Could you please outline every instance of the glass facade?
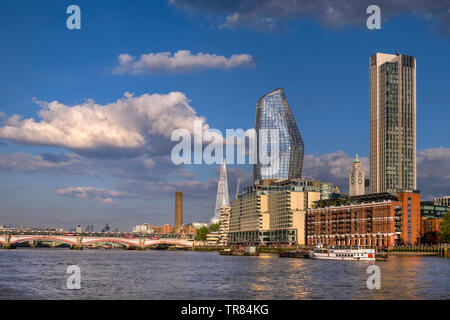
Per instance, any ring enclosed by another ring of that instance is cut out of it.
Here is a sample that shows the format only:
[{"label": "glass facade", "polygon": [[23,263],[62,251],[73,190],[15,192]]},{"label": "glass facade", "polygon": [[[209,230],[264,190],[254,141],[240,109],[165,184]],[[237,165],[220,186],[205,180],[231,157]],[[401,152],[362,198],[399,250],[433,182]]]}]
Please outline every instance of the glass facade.
[{"label": "glass facade", "polygon": [[[280,88],[269,93],[260,98],[257,105],[255,127],[257,138],[256,150],[257,154],[257,162],[254,166],[254,181],[266,179],[292,179],[301,177],[304,152],[304,144],[291,110],[283,90]],[[278,153],[278,158],[272,162],[263,164],[260,160],[261,151],[270,158],[272,149],[277,143],[274,139],[278,139],[278,144],[279,148]],[[278,135],[273,135],[271,130],[278,129]],[[261,150],[261,148],[267,148],[267,150]]]}]

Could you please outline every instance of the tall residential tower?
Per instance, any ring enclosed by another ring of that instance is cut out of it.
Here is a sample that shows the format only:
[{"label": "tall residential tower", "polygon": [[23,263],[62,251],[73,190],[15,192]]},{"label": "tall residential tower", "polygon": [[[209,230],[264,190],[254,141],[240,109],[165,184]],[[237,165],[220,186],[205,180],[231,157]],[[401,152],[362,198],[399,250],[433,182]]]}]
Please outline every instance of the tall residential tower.
[{"label": "tall residential tower", "polygon": [[[257,106],[255,126],[256,136],[256,142],[257,162],[254,166],[254,181],[269,179],[286,179],[301,178],[304,152],[304,144],[291,110],[285,95],[283,89],[279,88],[265,95],[258,100]],[[278,156],[274,163],[264,164],[260,161],[260,154],[261,148],[267,148],[267,150],[262,149],[268,157],[274,145],[279,145]],[[278,130],[278,136],[272,136],[271,129]]]},{"label": "tall residential tower", "polygon": [[377,53],[370,57],[370,193],[395,192],[402,190],[417,190],[416,167],[416,59],[409,55]]}]

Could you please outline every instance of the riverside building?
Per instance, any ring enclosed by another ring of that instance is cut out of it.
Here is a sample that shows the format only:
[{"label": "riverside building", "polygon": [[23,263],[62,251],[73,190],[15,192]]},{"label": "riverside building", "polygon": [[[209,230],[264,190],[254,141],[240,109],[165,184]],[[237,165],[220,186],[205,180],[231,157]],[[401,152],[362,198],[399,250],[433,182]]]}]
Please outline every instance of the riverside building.
[{"label": "riverside building", "polygon": [[289,180],[262,180],[247,188],[232,202],[229,223],[229,238],[231,244],[263,245],[300,244],[305,244],[305,219],[306,209],[312,206],[313,202],[323,199],[329,199],[334,189],[332,184],[314,180],[296,179]]},{"label": "riverside building", "polygon": [[313,208],[307,210],[306,221],[307,245],[359,245],[385,247],[407,244],[417,244],[420,240],[421,223],[420,210],[420,193],[416,191],[404,191],[397,194],[389,193],[372,194],[352,197],[345,200],[341,199],[334,201],[318,201]]}]

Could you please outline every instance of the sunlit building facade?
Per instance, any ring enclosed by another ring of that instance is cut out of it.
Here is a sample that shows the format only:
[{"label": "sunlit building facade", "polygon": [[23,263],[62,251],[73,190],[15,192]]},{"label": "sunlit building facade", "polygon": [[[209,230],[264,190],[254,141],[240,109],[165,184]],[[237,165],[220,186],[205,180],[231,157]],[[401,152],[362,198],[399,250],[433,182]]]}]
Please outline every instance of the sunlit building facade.
[{"label": "sunlit building facade", "polygon": [[370,57],[370,193],[391,192],[397,192],[401,190],[417,190],[416,163],[416,59],[409,55],[377,53]]},{"label": "sunlit building facade", "polygon": [[267,179],[244,190],[243,193],[238,195],[237,199],[232,201],[229,225],[229,237],[231,244],[258,245],[282,245],[305,244],[306,239],[305,230],[305,216],[307,208],[312,207],[313,203],[321,199],[328,199],[332,196],[329,191],[333,189],[333,184],[312,180],[299,179],[276,181]]}]

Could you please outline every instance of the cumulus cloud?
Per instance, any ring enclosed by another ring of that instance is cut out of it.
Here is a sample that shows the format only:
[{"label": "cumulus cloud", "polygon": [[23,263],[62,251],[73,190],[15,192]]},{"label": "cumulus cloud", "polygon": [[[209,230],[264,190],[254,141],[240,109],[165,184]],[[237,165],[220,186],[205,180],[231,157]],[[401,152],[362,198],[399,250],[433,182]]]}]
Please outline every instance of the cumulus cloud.
[{"label": "cumulus cloud", "polygon": [[73,197],[81,199],[93,199],[100,202],[108,204],[115,204],[112,198],[134,198],[132,195],[121,192],[114,190],[109,190],[101,188],[89,187],[81,187],[69,186],[71,187],[62,188],[55,190],[56,194],[63,196]]},{"label": "cumulus cloud", "polygon": [[127,93],[120,100],[104,105],[99,105],[90,100],[82,104],[70,106],[56,101],[48,102],[38,102],[41,107],[38,120],[31,118],[23,119],[18,115],[12,115],[0,129],[0,138],[23,144],[60,147],[75,151],[81,154],[99,155],[117,153],[122,156],[128,153],[132,155],[147,153],[148,154],[166,154],[170,147],[170,138],[174,129],[183,128],[192,133],[194,128],[194,121],[200,121],[204,131],[210,127],[205,123],[205,118],[198,116],[195,111],[189,104],[187,97],[182,92],[172,92],[168,94],[145,94],[138,96]]},{"label": "cumulus cloud", "polygon": [[[308,177],[326,182],[331,182],[337,185],[343,193],[348,191],[348,180],[349,170],[354,158],[349,156],[343,151],[336,151],[338,152],[320,155],[305,155],[303,167],[303,177]],[[369,159],[366,157],[361,157],[359,158],[363,165],[365,171],[366,179],[369,178]]]},{"label": "cumulus cloud", "polygon": [[435,197],[450,195],[450,148],[441,147],[439,148],[432,148],[421,150],[417,152],[417,163],[418,187],[422,192],[422,199],[432,199]]},{"label": "cumulus cloud", "polygon": [[438,21],[442,30],[450,33],[450,0],[437,1],[417,0],[404,1],[394,0],[382,0],[375,3],[370,0],[351,0],[347,1],[323,0],[233,0],[226,1],[220,0],[169,0],[169,3],[176,7],[194,14],[205,13],[213,17],[215,21],[219,20],[219,26],[233,29],[245,26],[255,28],[274,29],[288,21],[311,16],[324,25],[332,27],[350,25],[365,27],[365,22],[368,16],[365,11],[369,5],[376,4],[381,8],[383,18],[391,18],[403,14],[413,14],[429,20]]},{"label": "cumulus cloud", "polygon": [[118,56],[119,65],[113,69],[113,73],[118,74],[122,74],[127,73],[131,74],[154,73],[167,71],[173,73],[178,73],[198,70],[201,69],[227,69],[245,67],[251,67],[255,64],[252,56],[248,54],[234,54],[229,58],[215,54],[201,53],[193,54],[187,50],[180,50],[175,53],[168,52],[152,53],[141,55],[139,59],[128,54],[122,54]]}]

